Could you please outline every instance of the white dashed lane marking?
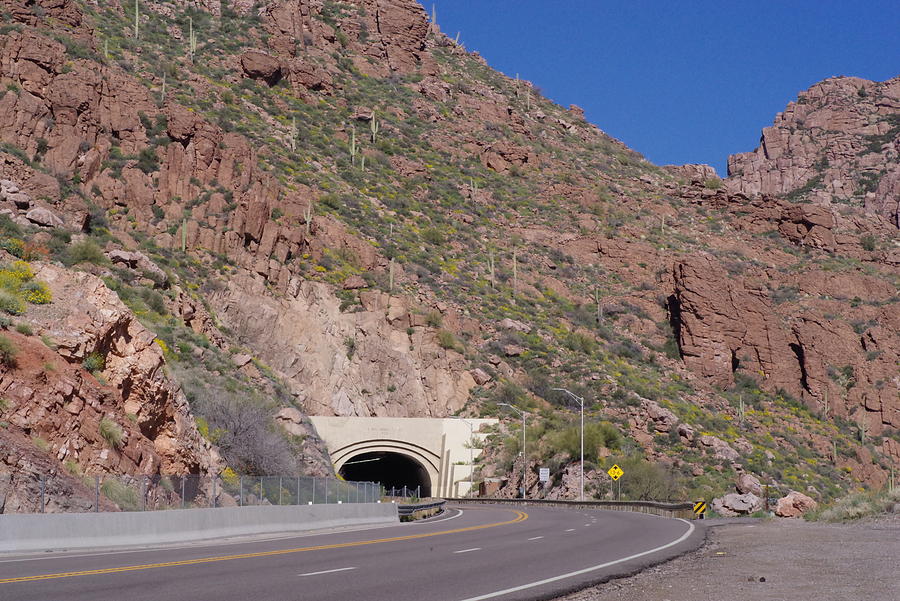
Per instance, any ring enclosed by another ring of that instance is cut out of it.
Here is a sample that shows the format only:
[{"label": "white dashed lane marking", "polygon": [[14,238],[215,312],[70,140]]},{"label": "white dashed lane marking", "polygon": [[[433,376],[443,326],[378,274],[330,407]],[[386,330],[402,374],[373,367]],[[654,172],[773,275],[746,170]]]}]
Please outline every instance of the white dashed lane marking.
[{"label": "white dashed lane marking", "polygon": [[467,549],[455,551],[452,553],[457,554],[466,553],[481,550],[481,548],[469,548],[471,549]]},{"label": "white dashed lane marking", "polygon": [[300,576],[311,576],[320,575],[358,569],[355,567],[343,567],[345,568],[340,568],[322,571],[313,572],[309,573],[304,573],[298,575]]},{"label": "white dashed lane marking", "polygon": [[538,540],[544,538],[543,536],[537,536],[528,539],[529,541]]}]

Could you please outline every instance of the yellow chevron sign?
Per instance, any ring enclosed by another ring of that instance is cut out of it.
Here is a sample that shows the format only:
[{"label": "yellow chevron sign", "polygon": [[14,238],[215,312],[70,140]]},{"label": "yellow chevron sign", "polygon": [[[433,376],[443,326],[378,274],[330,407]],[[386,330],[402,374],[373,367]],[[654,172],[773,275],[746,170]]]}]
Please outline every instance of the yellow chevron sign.
[{"label": "yellow chevron sign", "polygon": [[707,507],[707,503],[703,501],[699,501],[694,504],[693,509],[694,513],[699,515],[705,513]]}]

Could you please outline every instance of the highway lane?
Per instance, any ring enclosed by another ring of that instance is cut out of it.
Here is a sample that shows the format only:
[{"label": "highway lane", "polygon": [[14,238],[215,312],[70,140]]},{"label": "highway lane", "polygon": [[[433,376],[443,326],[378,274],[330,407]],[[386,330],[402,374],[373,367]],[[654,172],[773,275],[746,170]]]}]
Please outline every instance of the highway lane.
[{"label": "highway lane", "polygon": [[504,600],[546,598],[639,567],[697,546],[703,535],[686,522],[633,513],[545,507],[467,506],[436,520],[362,530],[222,544],[212,543],[184,547],[108,553],[76,553],[37,557],[0,559],[0,600],[133,601],[185,600],[346,601],[353,599],[403,601],[499,599]]}]

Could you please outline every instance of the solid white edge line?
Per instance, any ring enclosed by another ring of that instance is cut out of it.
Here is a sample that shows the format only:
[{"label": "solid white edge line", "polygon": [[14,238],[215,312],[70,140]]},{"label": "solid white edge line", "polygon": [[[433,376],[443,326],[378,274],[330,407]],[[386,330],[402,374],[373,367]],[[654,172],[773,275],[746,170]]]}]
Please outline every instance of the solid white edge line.
[{"label": "solid white edge line", "polygon": [[463,515],[464,510],[456,508],[452,510],[459,512],[455,515],[431,521],[420,520],[407,523],[408,526],[419,525],[428,525],[450,520],[455,519]]},{"label": "solid white edge line", "polygon": [[457,554],[467,553],[469,552],[478,551],[482,549],[480,548],[469,548],[471,549],[467,549],[455,551],[452,553]]},{"label": "solid white edge line", "polygon": [[676,518],[689,526],[688,530],[679,538],[664,545],[636,554],[594,566],[575,571],[538,581],[462,600],[463,601],[481,601],[520,591],[580,575],[584,574],[660,551],[679,544],[685,540],[692,534],[695,529],[693,524],[681,518]]},{"label": "solid white edge line", "polygon": [[355,567],[347,567],[343,568],[340,568],[328,570],[306,573],[299,574],[299,576],[312,576],[340,572],[358,569]]}]

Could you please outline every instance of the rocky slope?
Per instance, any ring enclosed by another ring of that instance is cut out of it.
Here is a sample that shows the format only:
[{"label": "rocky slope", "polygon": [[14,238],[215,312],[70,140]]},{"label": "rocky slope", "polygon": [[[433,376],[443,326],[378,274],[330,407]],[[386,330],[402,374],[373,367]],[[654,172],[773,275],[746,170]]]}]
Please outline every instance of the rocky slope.
[{"label": "rocky slope", "polygon": [[[5,24],[0,31],[0,176],[8,181],[1,209],[23,228],[22,245],[43,245],[49,260],[98,275],[163,343],[161,350],[190,405],[234,469],[279,469],[290,462],[246,448],[220,416],[219,396],[234,415],[243,389],[263,413],[291,405],[313,414],[441,416],[454,413],[497,414],[497,402],[515,402],[543,416],[530,430],[530,463],[553,463],[563,493],[571,450],[552,434],[572,428],[572,411],[552,386],[565,386],[591,399],[590,421],[606,432],[589,450],[595,468],[618,454],[642,453],[702,494],[723,492],[737,474],[751,470],[767,483],[828,496],[856,484],[881,485],[890,464],[900,462],[898,382],[900,255],[889,172],[871,189],[850,199],[836,185],[895,165],[889,142],[870,153],[868,137],[891,134],[896,80],[849,89],[843,80],[829,80],[792,111],[819,125],[802,135],[774,128],[763,151],[731,160],[733,176],[723,182],[702,166],[658,168],[584,120],[581,109],[556,107],[528,82],[507,79],[440,32],[412,0],[274,1],[257,10],[247,2],[203,8],[176,2],[139,4],[137,33],[133,6],[98,7],[69,2],[2,0]],[[134,370],[143,373],[154,396],[183,407],[169,384],[152,378],[160,364],[130,356],[155,348],[144,332],[110,340],[109,382],[161,456],[177,457],[193,438],[176,420],[161,423],[162,408],[139,411],[147,397],[127,392]],[[832,196],[789,194],[807,183],[825,154],[839,150],[822,174]],[[486,476],[510,466],[517,438],[500,439]],[[292,452],[316,456],[314,437],[298,436]],[[96,290],[96,277],[70,273],[74,285]],[[47,264],[40,276],[51,281],[68,270]],[[604,470],[597,469],[595,488],[602,495]]]}]

